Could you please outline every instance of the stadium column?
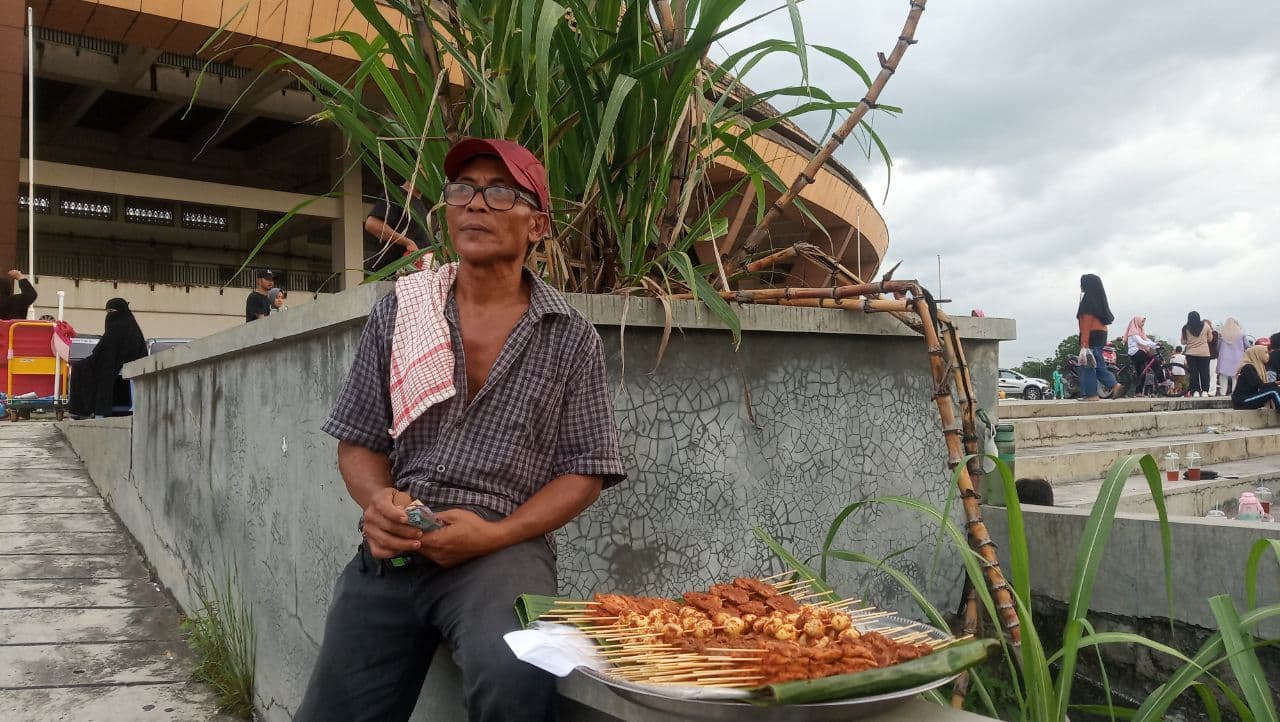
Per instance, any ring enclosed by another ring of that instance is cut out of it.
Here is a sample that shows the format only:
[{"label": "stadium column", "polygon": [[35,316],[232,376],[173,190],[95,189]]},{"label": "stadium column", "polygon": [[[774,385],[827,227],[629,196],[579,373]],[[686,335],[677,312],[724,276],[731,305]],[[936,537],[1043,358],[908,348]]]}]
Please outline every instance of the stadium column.
[{"label": "stadium column", "polygon": [[343,290],[354,288],[363,280],[363,226],[365,214],[362,196],[362,168],[359,159],[347,150],[346,143],[339,133],[333,132],[330,139],[331,175],[334,185],[340,191],[339,216],[332,221],[331,259],[333,272],[341,274]]},{"label": "stadium column", "polygon": [[23,91],[25,68],[26,39],[24,30],[26,7],[23,2],[0,2],[0,270],[26,266],[18,263],[18,233],[17,229],[20,141],[25,135],[23,103]]}]

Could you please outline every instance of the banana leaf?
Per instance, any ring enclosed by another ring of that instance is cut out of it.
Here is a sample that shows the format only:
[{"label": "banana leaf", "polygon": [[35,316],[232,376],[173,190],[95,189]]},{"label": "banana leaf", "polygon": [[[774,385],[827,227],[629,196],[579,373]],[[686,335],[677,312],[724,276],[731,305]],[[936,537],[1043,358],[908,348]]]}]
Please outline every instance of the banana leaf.
[{"label": "banana leaf", "polygon": [[523,594],[517,598],[514,605],[518,620],[523,628],[528,628],[532,622],[550,611],[557,602],[570,600],[566,597],[555,597],[533,594]]},{"label": "banana leaf", "polygon": [[990,651],[999,645],[995,640],[985,639],[960,642],[920,658],[888,667],[868,670],[852,674],[838,675],[819,679],[781,683],[758,688],[756,703],[788,705],[838,700],[904,690],[956,674],[982,662]]}]

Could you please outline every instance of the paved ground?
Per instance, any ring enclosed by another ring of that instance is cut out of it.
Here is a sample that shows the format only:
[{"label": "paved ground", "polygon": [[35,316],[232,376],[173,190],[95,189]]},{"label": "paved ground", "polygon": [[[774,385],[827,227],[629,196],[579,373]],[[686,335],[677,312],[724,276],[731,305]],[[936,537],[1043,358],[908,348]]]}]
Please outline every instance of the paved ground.
[{"label": "paved ground", "polygon": [[125,722],[231,720],[217,712],[214,693],[205,685],[190,680],[193,658],[182,637],[176,607],[152,580],[131,541],[97,493],[77,458],[50,422],[0,422],[0,720]]}]

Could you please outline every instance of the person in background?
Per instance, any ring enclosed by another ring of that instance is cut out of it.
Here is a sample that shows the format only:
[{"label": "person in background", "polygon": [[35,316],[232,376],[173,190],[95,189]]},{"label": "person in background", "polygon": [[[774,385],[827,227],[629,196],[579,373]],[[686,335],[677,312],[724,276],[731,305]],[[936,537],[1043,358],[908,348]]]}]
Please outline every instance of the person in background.
[{"label": "person in background", "polygon": [[1224,323],[1219,336],[1219,345],[1216,369],[1217,380],[1216,395],[1221,396],[1231,396],[1236,376],[1243,361],[1244,354],[1247,346],[1244,331],[1237,320],[1229,316]]},{"label": "person in background", "polygon": [[366,270],[371,273],[376,273],[408,254],[418,251],[426,237],[426,230],[423,224],[429,212],[421,199],[421,178],[413,188],[406,181],[401,187],[407,195],[407,207],[393,202],[386,193],[374,205],[364,222]]},{"label": "person in background", "polygon": [[1266,348],[1255,345],[1246,351],[1236,379],[1235,388],[1232,394],[1232,408],[1237,409],[1261,409],[1269,403],[1275,408],[1280,409],[1280,386],[1274,381],[1267,381],[1268,373],[1267,367],[1269,354]]},{"label": "person in background", "polygon": [[1267,340],[1267,346],[1269,353],[1269,358],[1266,365],[1267,371],[1267,381],[1274,381],[1280,380],[1280,332],[1271,335]]},{"label": "person in background", "polygon": [[1123,389],[1107,366],[1103,356],[1103,348],[1107,343],[1107,328],[1114,320],[1101,279],[1096,274],[1083,274],[1080,279],[1081,297],[1076,316],[1078,320],[1081,345],[1081,357],[1091,354],[1092,360],[1078,365],[1081,400],[1094,401],[1099,399],[1099,382],[1109,390],[1108,395],[1114,398],[1123,393]]},{"label": "person in background", "polygon": [[1054,369],[1052,376],[1053,389],[1054,399],[1061,400],[1065,398],[1065,378],[1060,369]]},{"label": "person in background", "polygon": [[1146,318],[1141,316],[1133,316],[1126,329],[1124,338],[1127,346],[1127,352],[1131,360],[1135,380],[1138,386],[1136,395],[1140,397],[1145,395],[1144,369],[1151,360],[1158,345],[1146,335],[1144,326]]},{"label": "person in background", "polygon": [[1169,364],[1169,374],[1173,379],[1176,389],[1179,394],[1183,394],[1187,393],[1188,382],[1187,359],[1184,353],[1184,347],[1180,345],[1175,347],[1174,354],[1170,357]]},{"label": "person in background", "polygon": [[272,310],[272,306],[268,296],[269,291],[274,287],[274,273],[268,269],[260,269],[256,275],[255,289],[251,291],[246,300],[246,322],[251,322],[269,316]]},{"label": "person in background", "polygon": [[286,303],[287,297],[287,293],[284,289],[276,288],[271,288],[267,294],[270,307],[273,314],[281,312],[288,309]]},{"label": "person in background", "polygon": [[125,299],[113,298],[106,302],[106,316],[104,333],[89,356],[72,364],[69,382],[70,392],[68,407],[73,417],[80,418],[109,416],[112,410],[115,384],[123,365],[147,355],[146,343],[142,332]]},{"label": "person in background", "polygon": [[0,320],[19,320],[26,319],[30,307],[35,301],[38,295],[36,290],[29,280],[17,268],[7,271],[7,277],[18,284],[19,290],[15,292],[9,292],[9,284],[0,282],[0,286],[6,291],[7,295],[0,296]]},{"label": "person in background", "polygon": [[1210,390],[1210,376],[1209,371],[1211,354],[1210,345],[1214,331],[1211,321],[1202,320],[1198,312],[1193,311],[1188,314],[1186,325],[1182,328],[1181,339],[1187,359],[1190,384],[1189,396],[1202,397],[1208,395]]}]

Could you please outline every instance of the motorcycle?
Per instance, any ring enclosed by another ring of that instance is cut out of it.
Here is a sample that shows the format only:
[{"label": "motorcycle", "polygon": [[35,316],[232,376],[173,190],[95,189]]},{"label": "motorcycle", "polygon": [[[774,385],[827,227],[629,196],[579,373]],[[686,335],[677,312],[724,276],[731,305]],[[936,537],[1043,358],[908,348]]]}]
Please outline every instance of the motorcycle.
[{"label": "motorcycle", "polygon": [[[1063,371],[1064,381],[1064,399],[1074,399],[1080,397],[1080,392],[1078,362],[1077,357],[1068,357],[1066,367]],[[1109,370],[1119,378],[1120,369],[1117,365],[1117,354],[1113,345],[1107,344],[1103,349],[1103,361]],[[1098,392],[1099,398],[1110,398],[1109,389],[1099,388]]]}]

